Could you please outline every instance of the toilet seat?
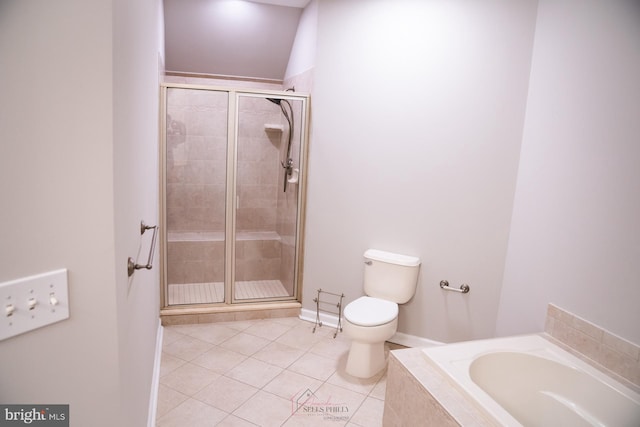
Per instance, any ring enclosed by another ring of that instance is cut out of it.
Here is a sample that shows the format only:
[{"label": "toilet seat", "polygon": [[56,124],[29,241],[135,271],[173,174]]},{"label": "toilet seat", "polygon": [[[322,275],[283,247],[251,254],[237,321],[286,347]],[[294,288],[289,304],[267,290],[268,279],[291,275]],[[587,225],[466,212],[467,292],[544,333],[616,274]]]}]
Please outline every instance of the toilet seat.
[{"label": "toilet seat", "polygon": [[382,325],[393,321],[398,315],[398,305],[394,302],[372,297],[363,296],[348,304],[344,309],[344,317],[350,322],[355,325],[368,327]]}]

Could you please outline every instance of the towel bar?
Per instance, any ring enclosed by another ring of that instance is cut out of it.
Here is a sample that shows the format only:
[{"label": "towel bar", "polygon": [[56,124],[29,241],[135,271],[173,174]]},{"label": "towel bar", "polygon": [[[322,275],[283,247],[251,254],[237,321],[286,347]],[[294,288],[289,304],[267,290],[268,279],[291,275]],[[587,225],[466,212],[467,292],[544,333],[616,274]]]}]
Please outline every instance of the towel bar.
[{"label": "towel bar", "polygon": [[156,243],[157,239],[157,232],[160,226],[149,226],[144,223],[142,220],[140,226],[140,232],[142,236],[146,230],[152,229],[154,230],[149,254],[146,265],[137,264],[133,258],[131,257],[128,258],[127,265],[128,276],[131,277],[136,270],[141,269],[145,269],[149,270],[152,269],[153,255],[154,257]]},{"label": "towel bar", "polygon": [[440,283],[440,288],[444,290],[457,292],[462,293],[467,293],[470,291],[470,287],[466,284],[462,284],[459,289],[454,288],[449,286],[449,282],[446,280],[442,280]]}]

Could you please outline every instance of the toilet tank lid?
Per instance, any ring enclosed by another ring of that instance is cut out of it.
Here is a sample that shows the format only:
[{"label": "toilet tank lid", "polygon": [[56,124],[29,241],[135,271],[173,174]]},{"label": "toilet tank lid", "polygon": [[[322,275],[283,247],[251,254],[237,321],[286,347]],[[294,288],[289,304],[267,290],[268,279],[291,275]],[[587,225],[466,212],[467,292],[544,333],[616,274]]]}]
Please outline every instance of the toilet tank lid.
[{"label": "toilet tank lid", "polygon": [[398,254],[374,249],[369,249],[364,253],[364,257],[371,260],[379,261],[394,264],[406,266],[416,266],[420,265],[421,261],[418,257],[411,256]]}]

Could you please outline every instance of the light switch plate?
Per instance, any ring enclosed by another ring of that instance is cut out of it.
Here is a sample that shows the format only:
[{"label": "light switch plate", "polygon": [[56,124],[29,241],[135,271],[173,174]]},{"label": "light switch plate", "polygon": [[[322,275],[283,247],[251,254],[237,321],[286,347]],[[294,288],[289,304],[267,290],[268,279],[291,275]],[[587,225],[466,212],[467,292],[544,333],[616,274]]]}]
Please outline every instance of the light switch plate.
[{"label": "light switch plate", "polygon": [[69,307],[67,273],[66,268],[45,273],[0,283],[0,341],[5,339],[69,318]]}]

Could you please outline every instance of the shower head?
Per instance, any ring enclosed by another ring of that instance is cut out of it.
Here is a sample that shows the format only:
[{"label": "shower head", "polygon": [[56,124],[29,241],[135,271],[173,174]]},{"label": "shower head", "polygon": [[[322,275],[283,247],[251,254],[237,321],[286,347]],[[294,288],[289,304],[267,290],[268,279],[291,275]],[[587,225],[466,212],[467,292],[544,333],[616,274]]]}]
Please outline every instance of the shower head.
[{"label": "shower head", "polygon": [[280,105],[282,100],[282,99],[269,98],[265,98],[269,101],[277,105]]}]

